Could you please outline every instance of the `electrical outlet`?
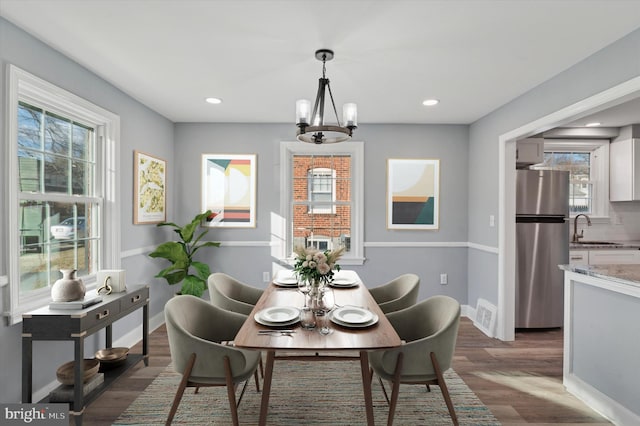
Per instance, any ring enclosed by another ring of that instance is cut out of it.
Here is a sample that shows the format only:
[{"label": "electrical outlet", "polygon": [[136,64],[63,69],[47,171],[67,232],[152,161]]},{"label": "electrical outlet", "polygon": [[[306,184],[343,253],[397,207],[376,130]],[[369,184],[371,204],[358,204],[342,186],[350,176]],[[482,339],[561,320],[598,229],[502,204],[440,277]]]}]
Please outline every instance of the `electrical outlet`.
[{"label": "electrical outlet", "polygon": [[442,285],[446,285],[448,282],[448,275],[445,273],[441,274],[440,275],[440,284]]},{"label": "electrical outlet", "polygon": [[489,218],[489,226],[491,227],[495,227],[495,217],[494,215],[490,215]]},{"label": "electrical outlet", "polygon": [[271,279],[270,274],[269,272],[263,272],[263,282],[270,282]]}]

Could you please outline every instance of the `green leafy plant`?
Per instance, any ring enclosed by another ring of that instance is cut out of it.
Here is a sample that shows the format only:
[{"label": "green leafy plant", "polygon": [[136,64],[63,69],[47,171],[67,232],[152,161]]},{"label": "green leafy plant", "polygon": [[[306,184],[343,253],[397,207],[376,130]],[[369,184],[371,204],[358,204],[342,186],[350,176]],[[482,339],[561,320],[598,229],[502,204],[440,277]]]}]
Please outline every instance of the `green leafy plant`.
[{"label": "green leafy plant", "polygon": [[210,271],[209,265],[194,260],[193,256],[203,247],[219,247],[221,243],[208,241],[202,243],[201,239],[210,231],[206,229],[196,236],[195,235],[202,221],[210,218],[211,210],[197,215],[190,223],[183,226],[170,222],[160,223],[156,226],[171,226],[179,237],[180,241],[171,241],[163,243],[148,255],[153,258],[162,258],[170,261],[172,265],[160,271],[155,277],[165,279],[170,286],[182,282],[180,294],[189,294],[199,297],[203,294]]}]

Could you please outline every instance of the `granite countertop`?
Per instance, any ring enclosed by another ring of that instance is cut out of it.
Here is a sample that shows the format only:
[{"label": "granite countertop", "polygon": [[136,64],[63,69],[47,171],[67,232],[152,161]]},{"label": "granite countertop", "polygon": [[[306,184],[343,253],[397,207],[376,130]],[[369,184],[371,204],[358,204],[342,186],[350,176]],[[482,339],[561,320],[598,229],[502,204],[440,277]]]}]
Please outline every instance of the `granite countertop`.
[{"label": "granite countertop", "polygon": [[[610,241],[600,240],[591,244],[587,239],[584,243],[570,243],[569,250],[574,250],[579,249],[583,250],[598,249],[598,250],[603,249],[640,249],[640,241]],[[598,242],[603,242],[603,244],[598,244]]]},{"label": "granite countertop", "polygon": [[567,271],[574,272],[599,278],[614,281],[621,283],[640,287],[640,265],[634,264],[624,265],[626,264],[610,264],[608,265],[559,265],[560,269]]}]

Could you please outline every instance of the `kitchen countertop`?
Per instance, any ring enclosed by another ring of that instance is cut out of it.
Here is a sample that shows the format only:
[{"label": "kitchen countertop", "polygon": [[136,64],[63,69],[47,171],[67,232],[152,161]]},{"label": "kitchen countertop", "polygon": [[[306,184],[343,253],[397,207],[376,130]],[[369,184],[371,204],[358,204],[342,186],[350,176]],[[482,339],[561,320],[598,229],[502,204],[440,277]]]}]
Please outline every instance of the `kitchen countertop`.
[{"label": "kitchen countertop", "polygon": [[588,244],[582,243],[570,243],[569,250],[574,250],[579,249],[583,250],[598,249],[598,250],[603,249],[640,249],[640,241],[613,241],[598,240],[608,243],[616,243],[614,244],[601,244],[593,243],[589,244],[589,239],[584,241]]},{"label": "kitchen countertop", "polygon": [[619,264],[610,264],[608,265],[559,265],[560,269],[571,272],[574,272],[594,277],[613,281],[638,287],[640,287],[640,265],[630,264],[631,265]]}]

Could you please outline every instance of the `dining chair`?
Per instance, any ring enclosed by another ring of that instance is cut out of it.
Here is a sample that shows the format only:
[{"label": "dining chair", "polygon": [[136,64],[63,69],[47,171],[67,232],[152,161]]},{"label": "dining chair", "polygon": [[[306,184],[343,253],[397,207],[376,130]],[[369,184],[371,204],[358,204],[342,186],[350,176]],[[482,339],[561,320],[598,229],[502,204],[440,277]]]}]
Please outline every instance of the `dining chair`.
[{"label": "dining chair", "polygon": [[263,293],[263,290],[246,284],[224,273],[212,273],[208,278],[208,285],[211,303],[223,309],[234,312],[249,315],[257,302]]},{"label": "dining chair", "polygon": [[[374,372],[378,375],[386,399],[389,404],[388,426],[392,425],[398,399],[400,384],[425,384],[430,392],[430,385],[438,385],[441,391],[454,425],[458,425],[457,417],[442,373],[450,368],[455,348],[460,318],[460,305],[455,299],[438,294],[408,308],[388,314],[387,317],[404,343],[398,348],[370,352],[369,357],[372,378]],[[392,385],[391,401],[389,400],[382,379],[390,381]]]},{"label": "dining chair", "polygon": [[406,308],[415,304],[418,297],[420,279],[416,274],[408,273],[399,276],[385,284],[369,289],[370,293],[385,314]]},{"label": "dining chair", "polygon": [[[222,309],[194,296],[188,295],[179,295],[169,300],[164,308],[170,352],[174,370],[183,375],[175,395],[166,423],[170,425],[176,413],[186,387],[226,386],[233,426],[239,426],[238,409],[248,382],[252,375],[256,378],[256,387],[259,392],[257,369],[261,355],[259,351],[240,349],[229,345],[244,322],[246,317],[242,315]],[[245,382],[237,402],[235,395],[236,385]]]}]

